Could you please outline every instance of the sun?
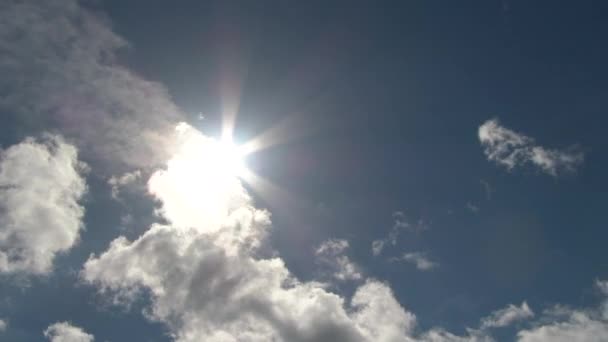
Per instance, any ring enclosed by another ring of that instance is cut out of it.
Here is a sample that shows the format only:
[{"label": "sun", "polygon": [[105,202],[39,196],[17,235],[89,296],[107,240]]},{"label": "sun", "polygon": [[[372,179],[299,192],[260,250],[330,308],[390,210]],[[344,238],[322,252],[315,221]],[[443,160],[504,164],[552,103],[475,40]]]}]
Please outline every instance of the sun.
[{"label": "sun", "polygon": [[209,158],[211,163],[213,163],[218,170],[219,171],[230,177],[242,177],[245,173],[247,169],[245,163],[245,154],[243,148],[237,145],[229,138],[225,138],[213,142],[211,145]]}]

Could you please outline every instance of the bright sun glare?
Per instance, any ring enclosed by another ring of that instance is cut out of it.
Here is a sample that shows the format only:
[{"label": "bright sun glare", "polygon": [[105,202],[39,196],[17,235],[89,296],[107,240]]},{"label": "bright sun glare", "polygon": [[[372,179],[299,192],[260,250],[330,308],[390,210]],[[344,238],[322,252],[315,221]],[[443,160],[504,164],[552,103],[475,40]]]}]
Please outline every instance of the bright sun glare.
[{"label": "bright sun glare", "polygon": [[213,149],[211,155],[212,160],[221,172],[225,172],[227,176],[233,176],[238,177],[243,176],[246,169],[244,161],[244,154],[241,148],[238,146],[230,139],[225,138],[214,143]]}]

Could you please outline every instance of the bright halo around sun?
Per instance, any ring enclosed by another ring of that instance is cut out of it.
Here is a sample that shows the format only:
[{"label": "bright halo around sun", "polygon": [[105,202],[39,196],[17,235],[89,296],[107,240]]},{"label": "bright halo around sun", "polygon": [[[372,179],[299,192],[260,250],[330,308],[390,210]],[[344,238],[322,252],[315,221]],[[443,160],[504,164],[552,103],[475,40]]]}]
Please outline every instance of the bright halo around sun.
[{"label": "bright halo around sun", "polygon": [[248,171],[244,161],[245,155],[242,148],[233,143],[231,139],[223,139],[219,140],[206,136],[193,127],[185,123],[180,123],[176,129],[177,133],[172,157],[168,160],[166,168],[153,174],[149,182],[149,190],[163,203],[162,212],[167,219],[177,226],[188,227],[204,227],[211,230],[218,229],[225,218],[236,208],[240,208],[249,202],[249,197],[243,187],[242,182]]}]

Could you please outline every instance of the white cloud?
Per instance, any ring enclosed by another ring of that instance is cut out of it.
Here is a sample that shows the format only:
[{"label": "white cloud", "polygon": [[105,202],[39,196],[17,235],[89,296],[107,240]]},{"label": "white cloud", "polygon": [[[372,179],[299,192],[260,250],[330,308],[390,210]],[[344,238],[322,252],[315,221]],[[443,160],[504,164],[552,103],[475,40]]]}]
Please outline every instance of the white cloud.
[{"label": "white cloud", "polygon": [[517,335],[519,342],[569,342],[573,341],[582,342],[597,342],[608,341],[608,322],[604,320],[595,319],[585,312],[579,311],[573,311],[566,320],[553,322],[537,326],[531,329],[519,331]]},{"label": "white cloud", "polygon": [[54,257],[58,253],[67,251],[77,242],[83,223],[84,208],[78,203],[87,188],[82,174],[86,166],[77,160],[77,151],[75,147],[67,143],[59,136],[46,135],[43,139],[37,141],[31,138],[0,152],[0,272],[21,272],[37,274],[44,274],[51,270]]},{"label": "white cloud", "polygon": [[85,332],[84,330],[78,327],[74,326],[67,322],[58,322],[49,326],[44,332],[44,336],[51,342],[94,342],[94,336]]},{"label": "white cloud", "polygon": [[6,330],[8,326],[8,324],[6,320],[4,319],[0,319],[0,332],[2,332],[6,331]]},{"label": "white cloud", "polygon": [[481,328],[484,329],[498,327],[504,327],[512,324],[518,321],[526,320],[534,317],[534,313],[525,301],[519,307],[515,305],[511,304],[504,308],[493,312],[492,314],[485,318],[481,322]]},{"label": "white cloud", "polygon": [[339,280],[357,280],[362,278],[362,275],[357,265],[351,261],[349,257],[343,253],[350,247],[348,241],[341,239],[329,239],[320,244],[320,246],[316,249],[315,254],[319,263],[330,269],[333,277]]},{"label": "white cloud", "polygon": [[606,310],[608,303],[608,282],[597,280],[596,285],[603,297],[598,310],[593,308],[583,309],[571,309],[567,307],[559,305],[545,311],[542,320],[531,328],[519,331],[517,335],[519,342],[565,342],[570,341],[595,342],[608,341],[608,315],[606,315]]},{"label": "white cloud", "polygon": [[535,144],[534,139],[523,134],[515,132],[501,125],[497,119],[492,119],[487,121],[479,127],[478,136],[481,143],[484,148],[484,152],[487,158],[505,167],[510,170],[518,166],[530,163],[550,175],[555,176],[565,172],[571,172],[575,170],[577,166],[583,162],[584,155],[574,147],[561,150],[553,149],[549,149]]},{"label": "white cloud", "polygon": [[436,262],[432,261],[427,257],[425,253],[419,252],[412,252],[408,253],[404,253],[399,257],[395,257],[388,259],[391,261],[401,261],[410,263],[416,266],[417,270],[427,271],[432,270],[440,265]]}]

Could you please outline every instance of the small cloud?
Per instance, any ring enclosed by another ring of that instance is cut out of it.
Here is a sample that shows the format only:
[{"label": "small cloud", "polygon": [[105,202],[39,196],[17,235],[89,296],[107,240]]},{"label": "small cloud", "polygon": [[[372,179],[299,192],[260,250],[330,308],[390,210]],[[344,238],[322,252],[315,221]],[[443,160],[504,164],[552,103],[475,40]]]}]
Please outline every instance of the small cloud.
[{"label": "small cloud", "polygon": [[526,302],[524,301],[519,307],[515,305],[511,304],[504,308],[493,312],[487,317],[481,320],[481,329],[493,328],[498,327],[505,327],[510,325],[518,321],[529,319],[534,317],[534,312],[530,308]]},{"label": "small cloud", "polygon": [[470,202],[467,202],[466,204],[466,208],[473,213],[477,214],[480,210],[480,208],[474,204]]},{"label": "small cloud", "polygon": [[375,257],[376,256],[380,255],[384,247],[386,241],[383,239],[379,240],[374,240],[372,243],[372,253]]},{"label": "small cloud", "polygon": [[389,259],[389,261],[398,262],[406,262],[415,265],[418,270],[424,271],[428,271],[435,268],[439,266],[440,263],[434,262],[427,258],[426,254],[421,252],[412,252],[410,253],[405,253],[398,257],[394,257]]},{"label": "small cloud", "polygon": [[505,167],[509,170],[528,164],[535,166],[549,175],[556,176],[566,172],[573,172],[584,161],[584,154],[575,146],[560,150],[556,149],[550,149],[537,145],[534,139],[523,134],[515,132],[501,125],[497,119],[492,119],[487,121],[478,128],[478,137],[484,149],[484,153],[489,160]]},{"label": "small cloud", "polygon": [[84,330],[78,327],[74,326],[67,322],[59,322],[51,325],[43,332],[44,336],[51,342],[94,342],[94,336],[85,332]]},{"label": "small cloud", "polygon": [[320,263],[331,269],[332,275],[335,278],[342,281],[351,280],[358,280],[362,278],[362,276],[358,266],[350,260],[348,256],[344,255],[345,251],[349,248],[349,242],[343,239],[329,239],[320,244],[320,246],[315,250],[315,255]]},{"label": "small cloud", "polygon": [[6,330],[8,326],[8,322],[4,319],[0,319],[0,332],[2,332],[6,331]]},{"label": "small cloud", "polygon": [[134,171],[125,173],[119,176],[113,176],[108,179],[108,184],[110,185],[112,198],[119,200],[120,191],[126,186],[133,183],[141,178],[141,170],[136,170]]}]

